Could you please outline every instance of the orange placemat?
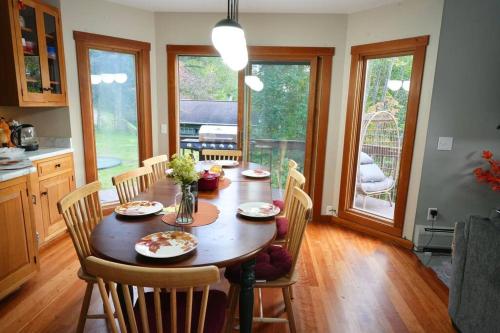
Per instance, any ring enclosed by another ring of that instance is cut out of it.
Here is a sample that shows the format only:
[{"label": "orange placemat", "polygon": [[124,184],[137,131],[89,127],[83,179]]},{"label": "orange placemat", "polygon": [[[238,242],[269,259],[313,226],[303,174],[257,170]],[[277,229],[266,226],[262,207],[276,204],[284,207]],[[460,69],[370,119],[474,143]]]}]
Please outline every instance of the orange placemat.
[{"label": "orange placemat", "polygon": [[227,188],[231,184],[231,180],[229,178],[225,177],[221,180],[219,180],[218,188],[219,190]]},{"label": "orange placemat", "polygon": [[[182,224],[184,226],[194,227],[208,225],[216,221],[218,217],[219,213],[218,207],[214,205],[205,201],[198,201],[198,212],[193,214],[193,223],[186,225]],[[167,214],[162,217],[162,221],[167,224],[174,226],[181,226],[175,222],[177,214],[176,212]]]}]

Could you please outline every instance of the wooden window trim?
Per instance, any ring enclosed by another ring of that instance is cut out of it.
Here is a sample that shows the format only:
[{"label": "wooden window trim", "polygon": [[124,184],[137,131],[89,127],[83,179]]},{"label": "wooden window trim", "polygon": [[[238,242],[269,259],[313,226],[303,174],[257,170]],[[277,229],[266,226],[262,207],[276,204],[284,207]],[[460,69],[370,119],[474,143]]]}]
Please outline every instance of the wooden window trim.
[{"label": "wooden window trim", "polygon": [[81,112],[85,162],[86,183],[98,180],[95,142],[94,127],[94,119],[92,101],[92,91],[90,77],[89,49],[96,49],[105,51],[126,53],[133,54],[136,58],[137,104],[138,128],[139,162],[152,156],[152,127],[151,102],[150,57],[150,43],[89,33],[74,31],[73,36],[75,41],[76,47]]},{"label": "wooden window trim", "polygon": [[[312,72],[310,89],[314,89],[315,93],[310,95],[308,103],[310,110],[314,110],[312,115],[313,119],[307,123],[311,128],[307,131],[313,135],[311,147],[307,147],[305,169],[308,180],[306,187],[313,199],[313,218],[319,221],[321,214],[326,148],[330,99],[332,68],[333,57],[335,53],[335,48],[329,47],[295,47],[273,46],[248,46],[249,61],[279,60],[284,61],[310,61]],[[215,56],[219,55],[213,46],[207,45],[166,45],[167,57],[167,86],[168,99],[167,108],[169,127],[168,141],[169,153],[171,155],[179,151],[179,143],[177,139],[179,118],[178,109],[178,56],[186,55]],[[238,125],[239,131],[238,136],[240,148],[243,143],[243,130],[244,122],[242,110],[245,106],[245,99],[242,93],[244,89],[244,71],[240,71],[238,78]]]},{"label": "wooden window trim", "polygon": [[[356,46],[351,48],[351,64],[343,155],[340,199],[339,204],[339,218],[348,221],[362,225],[378,231],[399,237],[402,236],[412,161],[424,66],[426,49],[430,36],[417,37]],[[356,183],[356,176],[360,128],[360,119],[362,115],[365,66],[368,59],[396,56],[401,55],[413,55],[413,60],[410,89],[408,95],[408,101],[405,130],[401,152],[397,193],[397,201],[395,205],[393,224],[387,219],[352,208]]]}]

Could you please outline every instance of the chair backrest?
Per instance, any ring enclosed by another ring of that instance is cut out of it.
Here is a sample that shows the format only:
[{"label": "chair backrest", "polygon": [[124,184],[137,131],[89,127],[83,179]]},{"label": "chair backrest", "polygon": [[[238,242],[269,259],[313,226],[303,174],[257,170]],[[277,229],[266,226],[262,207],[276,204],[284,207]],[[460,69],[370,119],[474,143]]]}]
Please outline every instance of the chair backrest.
[{"label": "chair backrest", "polygon": [[240,150],[216,150],[206,149],[202,150],[202,156],[203,156],[205,160],[229,160],[238,161],[240,160],[242,155],[242,151]]},{"label": "chair backrest", "polygon": [[85,185],[71,192],[61,199],[57,204],[59,212],[63,216],[75,248],[83,270],[85,270],[84,262],[85,258],[91,255],[90,245],[89,241],[92,230],[99,224],[103,217],[100,201],[98,193],[101,187],[100,181],[95,182]]},{"label": "chair backrest", "polygon": [[113,184],[116,188],[119,198],[121,205],[130,201],[140,193],[146,191],[150,187],[151,183],[152,175],[152,171],[151,167],[141,167],[134,170],[129,171],[119,175],[112,177]]},{"label": "chair backrest", "polygon": [[147,167],[151,167],[152,171],[152,182],[156,182],[163,179],[166,179],[167,177],[165,170],[168,169],[168,160],[169,160],[167,155],[160,155],[158,156],[152,157],[143,161],[143,166]]},{"label": "chair backrest", "polygon": [[289,169],[289,171],[285,187],[285,191],[283,199],[285,204],[284,207],[283,215],[287,216],[287,212],[290,204],[293,191],[294,188],[297,187],[303,190],[305,185],[306,180],[303,174],[295,169]]},{"label": "chair backrest", "polygon": [[285,247],[291,256],[292,258],[292,268],[290,271],[292,275],[297,261],[306,227],[308,222],[312,216],[312,200],[304,191],[297,187],[293,187],[288,214],[288,231],[285,240]]},{"label": "chair backrest", "polygon": [[[184,332],[194,332],[191,328],[192,317],[193,299],[194,288],[202,288],[201,306],[199,315],[197,332],[202,333],[204,329],[205,318],[210,284],[214,284],[219,281],[219,272],[216,266],[209,266],[193,268],[152,268],[132,266],[116,263],[93,257],[88,257],[86,263],[89,273],[97,277],[98,286],[103,302],[107,318],[113,332],[118,332],[107,289],[111,294],[121,333],[126,332],[128,326],[132,332],[150,332],[147,311],[153,310],[157,332],[164,332],[162,316],[167,315],[170,319],[171,332],[177,332],[177,325],[184,325]],[[181,288],[186,291],[186,323],[177,323],[177,291]],[[160,297],[162,289],[170,289],[170,313],[162,313],[161,301],[165,297]],[[140,317],[136,318],[133,308],[133,300],[129,290],[129,286],[137,287],[139,309]],[[154,293],[154,309],[146,307],[144,288],[152,288]],[[117,292],[117,284],[121,284],[124,298],[125,310],[120,304]],[[123,318],[126,310],[127,319]],[[138,319],[140,323],[142,327],[138,327]]]},{"label": "chair backrest", "polygon": [[293,169],[297,169],[298,165],[297,162],[293,161],[295,160],[289,159],[288,162],[288,166],[289,170]]}]

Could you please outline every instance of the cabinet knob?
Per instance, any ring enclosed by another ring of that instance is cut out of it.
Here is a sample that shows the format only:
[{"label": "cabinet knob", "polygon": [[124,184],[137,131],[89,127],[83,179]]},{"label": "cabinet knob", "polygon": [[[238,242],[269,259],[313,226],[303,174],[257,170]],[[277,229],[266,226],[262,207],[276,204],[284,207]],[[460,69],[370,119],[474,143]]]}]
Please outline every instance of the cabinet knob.
[{"label": "cabinet knob", "polygon": [[52,91],[52,87],[51,89],[50,87],[46,88],[44,86],[43,91]]},{"label": "cabinet knob", "polygon": [[61,166],[61,164],[59,163],[57,164],[55,164],[55,168],[60,168]]},{"label": "cabinet knob", "polygon": [[48,193],[48,191],[43,191],[45,192],[41,192],[40,195],[43,196],[47,195]]}]

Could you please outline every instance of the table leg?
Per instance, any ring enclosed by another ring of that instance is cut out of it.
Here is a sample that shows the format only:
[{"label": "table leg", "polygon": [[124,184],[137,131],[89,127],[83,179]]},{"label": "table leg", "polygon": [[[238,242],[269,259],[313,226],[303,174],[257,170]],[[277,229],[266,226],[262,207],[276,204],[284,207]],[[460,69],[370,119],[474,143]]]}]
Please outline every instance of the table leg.
[{"label": "table leg", "polygon": [[245,333],[252,333],[253,312],[254,296],[253,290],[255,282],[255,274],[254,269],[256,262],[255,258],[248,261],[242,264],[242,269],[240,285],[241,287],[240,291],[239,304],[240,332]]}]

